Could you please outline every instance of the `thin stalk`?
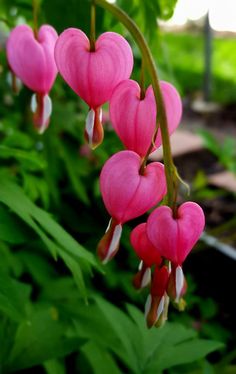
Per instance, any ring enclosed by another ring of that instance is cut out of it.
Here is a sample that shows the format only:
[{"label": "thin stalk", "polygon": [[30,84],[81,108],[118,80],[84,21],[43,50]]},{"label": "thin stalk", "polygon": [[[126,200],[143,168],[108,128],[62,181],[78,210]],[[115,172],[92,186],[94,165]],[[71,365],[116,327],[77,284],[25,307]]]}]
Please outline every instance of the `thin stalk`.
[{"label": "thin stalk", "polygon": [[142,101],[145,97],[146,90],[145,87],[145,70],[144,61],[142,58],[141,63],[141,67],[140,82],[140,86],[141,90],[140,94],[140,98]]},{"label": "thin stalk", "polygon": [[92,2],[91,7],[91,15],[90,32],[90,51],[93,52],[95,51],[96,32],[96,10],[94,2]]},{"label": "thin stalk", "polygon": [[38,15],[39,7],[38,0],[34,0],[32,1],[33,13],[33,26],[34,36],[36,40],[38,36]]},{"label": "thin stalk", "polygon": [[[155,131],[156,135],[159,124],[161,130],[163,149],[163,158],[165,167],[165,171],[167,187],[167,203],[175,212],[175,208],[177,189],[176,179],[177,179],[176,169],[172,159],[170,143],[168,130],[166,113],[160,87],[158,75],[153,57],[144,37],[137,26],[129,16],[122,10],[116,6],[107,2],[104,0],[94,0],[94,3],[102,7],[116,17],[127,29],[130,32],[140,49],[145,66],[149,73],[151,80],[156,102],[158,108],[157,121],[157,127]],[[145,169],[145,164],[142,164],[141,169]],[[149,150],[152,150],[153,144],[151,144]]]}]

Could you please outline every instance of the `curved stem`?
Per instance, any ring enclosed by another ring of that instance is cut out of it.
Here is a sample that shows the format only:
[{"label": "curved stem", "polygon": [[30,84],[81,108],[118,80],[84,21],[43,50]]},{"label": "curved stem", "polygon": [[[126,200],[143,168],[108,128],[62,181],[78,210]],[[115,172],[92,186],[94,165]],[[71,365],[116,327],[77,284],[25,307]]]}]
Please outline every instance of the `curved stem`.
[{"label": "curved stem", "polygon": [[91,7],[91,16],[90,33],[90,52],[94,52],[95,50],[96,32],[95,30],[96,26],[96,10],[94,2],[92,2]]},{"label": "curved stem", "polygon": [[[161,91],[157,72],[154,60],[144,37],[137,26],[129,16],[122,10],[116,6],[107,2],[106,0],[94,0],[94,3],[104,8],[116,17],[127,29],[129,31],[139,47],[146,67],[151,77],[153,89],[158,110],[157,119],[157,127],[155,133],[157,133],[158,125],[160,126],[163,148],[163,157],[164,161],[167,186],[167,203],[175,212],[176,194],[177,194],[176,187],[177,189],[175,168],[172,157],[168,130],[166,113]],[[141,168],[145,168],[144,164]],[[151,143],[150,147],[154,145]]]}]

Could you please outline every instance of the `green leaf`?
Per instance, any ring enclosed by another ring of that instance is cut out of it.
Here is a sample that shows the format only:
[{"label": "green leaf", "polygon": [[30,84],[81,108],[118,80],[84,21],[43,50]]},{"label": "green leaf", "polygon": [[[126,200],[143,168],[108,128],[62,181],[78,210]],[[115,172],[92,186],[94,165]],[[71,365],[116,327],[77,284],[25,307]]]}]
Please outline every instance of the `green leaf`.
[{"label": "green leaf", "polygon": [[47,374],[66,374],[66,369],[64,364],[58,360],[54,359],[50,360],[49,360],[43,363],[43,365]]},{"label": "green leaf", "polygon": [[[204,357],[208,354],[212,352],[223,348],[224,346],[222,343],[215,341],[200,339],[195,339],[188,341],[184,342],[170,346],[166,344],[158,355],[156,355],[155,359],[151,362],[146,371],[148,374],[155,373],[159,370],[159,372],[177,365],[191,363],[200,359]],[[174,330],[172,334],[177,334]]]},{"label": "green leaf", "polygon": [[52,278],[56,278],[57,276],[55,269],[49,262],[47,257],[40,256],[40,255],[31,251],[27,250],[21,250],[15,254],[14,258],[15,258],[20,261],[23,267],[25,272],[28,272],[36,283],[43,286],[44,285],[48,283]]},{"label": "green leaf", "polygon": [[0,273],[0,310],[7,316],[15,321],[21,321],[25,317],[26,313],[26,304],[29,298],[31,287],[22,283],[16,281],[11,278],[5,274]]},{"label": "green leaf", "polygon": [[8,209],[2,206],[0,206],[0,240],[2,240],[9,243],[16,244],[21,244],[28,241],[29,239],[29,234],[22,223],[18,218],[8,211]]},{"label": "green leaf", "polygon": [[5,204],[30,226],[39,236],[47,247],[54,258],[58,255],[64,259],[70,270],[73,270],[73,274],[77,285],[79,285],[79,279],[81,280],[80,289],[85,296],[85,291],[84,284],[80,268],[81,265],[89,267],[93,266],[100,270],[100,267],[94,256],[84,248],[74,239],[57,223],[50,217],[48,213],[39,208],[33,203],[32,203],[18,186],[9,181],[3,180],[0,186],[0,201]]},{"label": "green leaf", "polygon": [[86,190],[83,183],[81,181],[80,176],[78,171],[79,165],[78,154],[72,150],[74,149],[62,143],[60,145],[60,150],[61,156],[65,164],[65,166],[73,188],[80,200],[87,205],[91,204],[90,203]]},{"label": "green leaf", "polygon": [[3,145],[0,145],[0,158],[6,159],[10,158],[14,158],[20,161],[27,161],[30,167],[31,166],[36,167],[39,169],[44,169],[46,165],[45,166],[45,162],[38,156],[40,155],[33,151],[28,152],[20,149],[11,148]]},{"label": "green leaf", "polygon": [[78,338],[66,338],[65,325],[61,322],[56,309],[52,307],[33,311],[31,317],[26,320],[19,325],[14,341],[13,347],[6,364],[6,371],[9,372],[27,368],[44,362],[45,361],[53,358],[62,357],[78,349],[79,347],[84,341]]},{"label": "green leaf", "polygon": [[120,370],[114,360],[112,356],[108,351],[104,351],[104,348],[99,346],[99,345],[91,341],[87,343],[81,348],[81,354],[82,352],[91,366],[93,374],[121,374]]}]

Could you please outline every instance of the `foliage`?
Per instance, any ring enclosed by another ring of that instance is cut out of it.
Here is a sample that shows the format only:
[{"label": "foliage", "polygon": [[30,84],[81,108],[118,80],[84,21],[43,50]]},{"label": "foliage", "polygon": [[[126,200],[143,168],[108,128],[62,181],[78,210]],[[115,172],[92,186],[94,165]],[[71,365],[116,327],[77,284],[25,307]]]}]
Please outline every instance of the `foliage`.
[{"label": "foliage", "polygon": [[208,131],[203,129],[199,131],[199,132],[203,139],[206,148],[212,152],[217,158],[222,165],[223,166],[228,170],[234,173],[236,173],[236,143],[235,139],[229,136],[225,137],[224,141],[219,141],[215,136]]},{"label": "foliage", "polygon": [[[183,95],[197,93],[202,90],[203,86],[204,62],[204,44],[203,35],[199,32],[187,32],[166,33],[161,35],[161,47],[153,49],[158,65],[162,72],[163,78],[171,80],[177,84]],[[234,39],[220,36],[213,39],[212,54],[212,99],[223,104],[234,103],[236,99],[236,91],[235,87],[236,77],[235,73],[236,55],[234,51]]]}]

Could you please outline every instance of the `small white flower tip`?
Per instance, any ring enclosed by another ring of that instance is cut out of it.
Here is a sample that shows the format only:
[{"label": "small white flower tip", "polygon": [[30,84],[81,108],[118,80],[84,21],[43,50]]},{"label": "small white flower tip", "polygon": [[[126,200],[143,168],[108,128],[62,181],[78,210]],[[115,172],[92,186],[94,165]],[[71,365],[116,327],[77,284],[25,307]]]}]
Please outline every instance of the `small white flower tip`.
[{"label": "small white flower tip", "polygon": [[117,226],[116,224],[113,234],[112,239],[109,246],[108,251],[106,256],[102,262],[104,264],[105,264],[109,261],[113,254],[116,250],[119,244],[122,232],[122,226],[123,225],[119,224]]},{"label": "small white flower tip", "polygon": [[143,288],[147,286],[151,281],[151,269],[149,268],[147,268],[144,273],[142,279],[141,284],[141,288]]},{"label": "small white flower tip", "polygon": [[157,316],[156,320],[155,324],[156,323],[163,312],[165,304],[165,295],[163,295],[158,306],[157,311]]},{"label": "small white flower tip", "polygon": [[176,271],[175,277],[176,289],[176,297],[175,302],[179,302],[179,301],[184,284],[184,275],[181,266],[177,266]]},{"label": "small white flower tip", "polygon": [[88,137],[88,142],[91,147],[93,143],[93,135],[94,127],[95,115],[95,111],[92,109],[90,109],[87,115],[86,120],[85,130],[86,130]]},{"label": "small white flower tip", "polygon": [[141,260],[138,267],[138,270],[141,271],[143,266],[143,261]]},{"label": "small white flower tip", "polygon": [[146,301],[145,306],[144,313],[146,319],[147,317],[147,316],[150,310],[152,301],[152,296],[149,294]]},{"label": "small white flower tip", "polygon": [[30,103],[31,110],[34,114],[35,113],[37,109],[37,105],[36,94],[33,94],[31,98],[31,105]]}]

